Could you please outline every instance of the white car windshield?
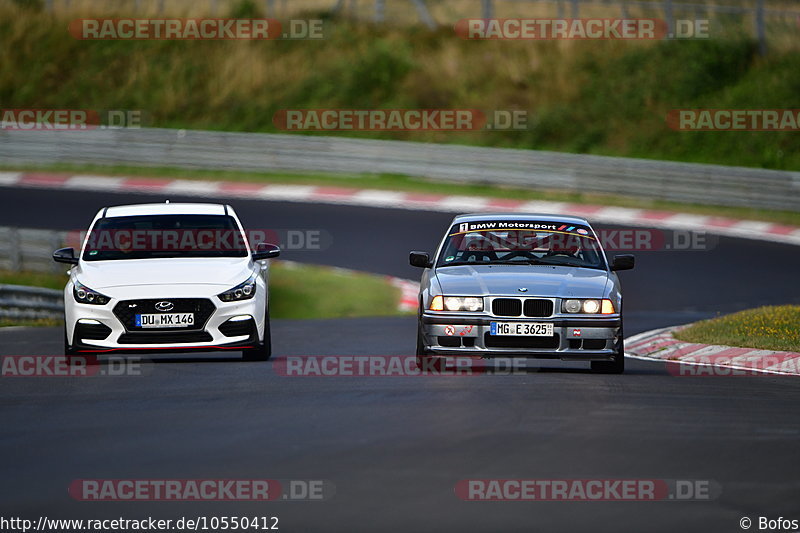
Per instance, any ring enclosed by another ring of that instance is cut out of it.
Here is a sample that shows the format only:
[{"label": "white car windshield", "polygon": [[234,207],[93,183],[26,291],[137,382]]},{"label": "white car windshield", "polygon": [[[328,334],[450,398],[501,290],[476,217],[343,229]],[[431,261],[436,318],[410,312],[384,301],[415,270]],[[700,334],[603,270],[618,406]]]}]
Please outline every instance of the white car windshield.
[{"label": "white car windshield", "polygon": [[147,215],[103,218],[97,221],[88,236],[82,257],[84,261],[92,261],[178,257],[247,257],[247,248],[245,239],[234,218],[226,215],[203,215],[181,214],[179,215]]}]

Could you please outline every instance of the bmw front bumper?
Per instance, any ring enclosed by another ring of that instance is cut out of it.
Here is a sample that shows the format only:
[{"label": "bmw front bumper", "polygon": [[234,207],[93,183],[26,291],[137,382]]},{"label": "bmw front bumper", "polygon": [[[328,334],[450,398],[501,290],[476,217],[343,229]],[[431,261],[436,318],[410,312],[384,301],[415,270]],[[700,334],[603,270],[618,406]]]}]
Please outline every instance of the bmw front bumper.
[{"label": "bmw front bumper", "polygon": [[[420,318],[420,325],[424,346],[434,355],[476,355],[485,357],[502,356],[517,356],[586,361],[597,360],[611,360],[616,353],[615,346],[621,333],[622,320],[619,315],[596,317],[553,317],[549,318],[507,317],[494,317],[483,314],[451,313],[423,313]],[[553,323],[553,336],[542,337],[534,336],[505,336],[491,335],[491,322]]]}]

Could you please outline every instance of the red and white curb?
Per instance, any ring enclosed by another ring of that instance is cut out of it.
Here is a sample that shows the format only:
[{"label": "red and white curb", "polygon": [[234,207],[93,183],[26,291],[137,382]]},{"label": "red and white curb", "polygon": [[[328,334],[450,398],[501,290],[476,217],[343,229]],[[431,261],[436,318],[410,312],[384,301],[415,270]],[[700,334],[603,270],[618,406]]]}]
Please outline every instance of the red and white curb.
[{"label": "red and white curb", "polygon": [[678,230],[702,230],[713,234],[800,245],[800,227],[758,221],[664,211],[546,201],[532,201],[471,196],[425,194],[409,192],[335,187],[326,186],[266,184],[262,183],[83,175],[25,172],[0,172],[0,187],[35,187],[55,189],[145,193],[156,194],[166,198],[170,195],[186,195],[212,199],[237,198],[375,207],[399,208],[415,210],[461,213],[466,212],[526,212],[557,213],[582,216],[596,222]]},{"label": "red and white curb", "polygon": [[407,312],[416,311],[418,306],[419,282],[393,277],[389,276],[389,280],[392,285],[400,289],[401,293],[401,298],[397,309],[402,312]]},{"label": "red and white curb", "polygon": [[[684,325],[649,331],[627,338],[625,342],[626,356],[649,361],[657,360],[672,363],[675,368],[670,373],[689,376],[694,375],[750,375],[759,373],[789,375],[800,375],[800,353],[745,348],[684,342],[674,338],[673,332],[688,326]],[[721,372],[717,370],[705,371],[690,367],[708,367],[712,369],[726,369]]]}]

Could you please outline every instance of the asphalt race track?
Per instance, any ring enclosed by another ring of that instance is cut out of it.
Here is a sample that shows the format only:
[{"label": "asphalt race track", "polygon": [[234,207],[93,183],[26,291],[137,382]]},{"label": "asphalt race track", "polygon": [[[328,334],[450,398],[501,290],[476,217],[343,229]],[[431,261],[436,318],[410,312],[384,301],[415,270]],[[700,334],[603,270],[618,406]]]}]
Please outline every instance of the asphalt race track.
[{"label": "asphalt race track", "polygon": [[[593,375],[579,365],[537,364],[522,374],[490,373],[469,377],[284,377],[275,368],[291,355],[410,355],[414,348],[414,317],[273,322],[274,359],[266,363],[245,363],[228,354],[164,357],[142,363],[140,376],[82,378],[1,378],[0,392],[4,481],[0,490],[1,516],[84,518],[266,515],[280,517],[280,531],[526,531],[740,531],[740,517],[800,518],[800,466],[798,460],[800,381],[789,377],[677,377],[666,372],[663,364],[629,360],[626,375]],[[627,335],[768,303],[799,303],[800,253],[792,246],[721,237],[710,251],[639,252],[636,270],[623,273]],[[419,273],[406,264],[409,249],[432,250],[452,216],[448,214],[293,203],[230,200],[248,228],[307,229],[328,231],[332,245],[325,251],[287,251],[282,258],[415,278]],[[74,479],[210,479],[324,479],[335,487],[335,497],[318,502],[78,502],[66,490]],[[721,488],[721,495],[708,501],[609,502],[465,502],[454,495],[457,481],[479,478],[711,480]],[[0,188],[0,225],[83,230],[101,206],[152,200],[158,196]],[[59,328],[0,330],[0,355],[59,354],[63,344]]]}]

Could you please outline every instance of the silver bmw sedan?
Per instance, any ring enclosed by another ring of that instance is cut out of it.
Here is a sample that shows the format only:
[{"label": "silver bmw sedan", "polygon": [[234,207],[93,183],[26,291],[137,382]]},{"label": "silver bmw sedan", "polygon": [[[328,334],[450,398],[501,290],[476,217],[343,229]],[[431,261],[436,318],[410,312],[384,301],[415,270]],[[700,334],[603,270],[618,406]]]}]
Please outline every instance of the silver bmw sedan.
[{"label": "silver bmw sedan", "polygon": [[418,364],[425,365],[431,358],[446,356],[516,356],[567,360],[590,361],[593,372],[623,373],[624,359],[621,286],[616,271],[634,268],[634,256],[617,254],[609,263],[592,226],[583,218],[558,215],[489,213],[456,216],[433,257],[425,252],[410,252],[410,264],[424,269],[420,283],[417,349]]}]

